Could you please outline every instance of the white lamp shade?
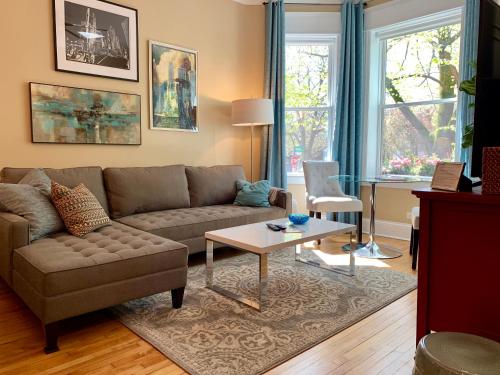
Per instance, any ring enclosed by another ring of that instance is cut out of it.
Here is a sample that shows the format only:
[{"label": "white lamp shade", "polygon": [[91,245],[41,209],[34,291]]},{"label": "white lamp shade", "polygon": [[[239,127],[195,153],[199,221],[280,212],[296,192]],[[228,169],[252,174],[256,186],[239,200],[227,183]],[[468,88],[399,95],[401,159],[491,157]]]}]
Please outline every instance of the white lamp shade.
[{"label": "white lamp shade", "polygon": [[244,126],[265,125],[274,124],[274,118],[273,103],[271,99],[240,99],[232,102],[232,124],[235,126]]}]

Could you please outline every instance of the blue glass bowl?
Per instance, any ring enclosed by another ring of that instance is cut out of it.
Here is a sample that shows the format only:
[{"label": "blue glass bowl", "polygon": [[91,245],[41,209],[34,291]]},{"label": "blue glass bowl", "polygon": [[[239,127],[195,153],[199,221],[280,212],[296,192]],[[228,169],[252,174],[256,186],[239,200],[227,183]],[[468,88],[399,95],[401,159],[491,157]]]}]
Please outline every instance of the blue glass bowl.
[{"label": "blue glass bowl", "polygon": [[305,224],[309,220],[309,216],[305,214],[293,213],[295,214],[289,214],[288,218],[290,221],[291,222],[296,225],[301,225]]}]

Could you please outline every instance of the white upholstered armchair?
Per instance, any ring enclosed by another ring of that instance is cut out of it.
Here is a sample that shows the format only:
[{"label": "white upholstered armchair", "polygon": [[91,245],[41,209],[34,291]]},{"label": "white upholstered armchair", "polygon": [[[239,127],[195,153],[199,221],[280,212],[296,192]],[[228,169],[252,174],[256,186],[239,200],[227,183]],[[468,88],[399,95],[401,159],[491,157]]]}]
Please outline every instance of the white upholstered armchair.
[{"label": "white upholstered armchair", "polygon": [[339,166],[337,161],[303,161],[303,167],[306,190],[306,206],[311,217],[321,218],[321,213],[333,213],[333,219],[337,220],[337,213],[342,212],[357,212],[357,226],[358,232],[357,236],[358,243],[362,243],[362,209],[363,211],[362,201],[353,196],[346,195],[342,191],[338,181],[329,179],[330,176],[334,176],[339,174]]}]

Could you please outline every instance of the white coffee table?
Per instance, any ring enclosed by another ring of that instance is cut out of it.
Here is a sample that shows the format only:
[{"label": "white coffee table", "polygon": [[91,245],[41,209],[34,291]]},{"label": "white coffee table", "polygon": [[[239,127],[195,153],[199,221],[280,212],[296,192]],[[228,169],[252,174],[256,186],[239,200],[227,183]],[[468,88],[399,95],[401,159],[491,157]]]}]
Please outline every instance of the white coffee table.
[{"label": "white coffee table", "polygon": [[[297,226],[305,232],[297,233],[274,232],[267,228],[266,223],[288,225],[288,219],[284,218],[269,221],[205,232],[206,246],[206,286],[212,290],[250,306],[260,311],[267,303],[268,259],[269,254],[275,251],[295,246],[295,260],[304,263],[353,277],[355,273],[355,260],[354,251],[356,247],[355,239],[356,231],[356,226],[354,225],[312,218],[305,225]],[[259,256],[259,295],[258,302],[234,293],[214,284],[213,279],[214,264],[213,260],[214,242],[226,245],[250,252]],[[351,244],[349,271],[336,267],[305,259],[301,257],[302,244],[309,241],[318,240],[329,236],[350,233],[350,243]]]}]

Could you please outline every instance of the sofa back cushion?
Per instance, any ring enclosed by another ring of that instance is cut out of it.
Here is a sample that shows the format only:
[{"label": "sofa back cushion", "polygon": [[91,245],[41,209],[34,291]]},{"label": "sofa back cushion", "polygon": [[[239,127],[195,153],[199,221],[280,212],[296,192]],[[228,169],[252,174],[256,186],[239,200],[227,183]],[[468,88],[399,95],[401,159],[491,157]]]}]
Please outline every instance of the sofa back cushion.
[{"label": "sofa back cushion", "polygon": [[[73,188],[82,183],[88,188],[97,199],[107,213],[109,213],[106,194],[103,181],[103,173],[101,167],[95,166],[97,167],[80,167],[59,169],[45,168],[44,171],[50,179],[62,185]],[[0,182],[16,184],[33,168],[9,168],[7,167],[2,169],[0,176]]]},{"label": "sofa back cushion", "polygon": [[236,181],[240,179],[245,179],[244,171],[242,166],[234,165],[220,165],[209,167],[186,167],[186,173],[188,182],[191,207],[195,207],[233,203],[237,193],[236,185]]},{"label": "sofa back cushion", "polygon": [[108,197],[110,212],[112,218],[118,218],[136,213],[140,213],[180,208],[186,208],[190,206],[188,187],[184,165],[171,165],[173,166],[151,167],[110,168],[104,169],[104,179]]}]

